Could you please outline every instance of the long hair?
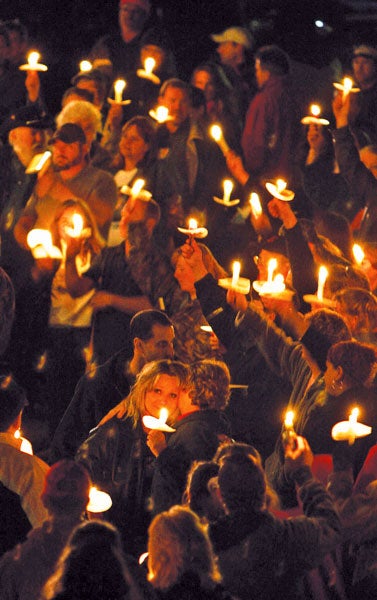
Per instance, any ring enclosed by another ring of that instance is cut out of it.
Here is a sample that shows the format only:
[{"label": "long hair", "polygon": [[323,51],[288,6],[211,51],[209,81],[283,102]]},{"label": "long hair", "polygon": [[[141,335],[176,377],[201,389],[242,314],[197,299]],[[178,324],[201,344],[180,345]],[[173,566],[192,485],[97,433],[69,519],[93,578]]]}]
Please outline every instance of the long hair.
[{"label": "long hair", "polygon": [[186,507],[174,506],[169,511],[163,512],[156,516],[149,527],[148,555],[148,565],[149,569],[148,578],[154,587],[161,590],[167,590],[179,582],[182,576],[188,572],[197,574],[203,587],[211,587],[222,578],[217,568],[211,543],[205,528],[196,514]]},{"label": "long hair", "polygon": [[100,233],[94,216],[89,206],[84,200],[72,199],[66,200],[57,207],[53,221],[51,225],[51,231],[54,244],[60,246],[61,242],[59,234],[59,221],[66,209],[75,207],[83,213],[87,224],[85,225],[91,229],[91,235],[84,240],[84,249],[86,252],[90,252],[94,255],[98,254],[101,249],[105,246],[105,242]]},{"label": "long hair", "polygon": [[[149,144],[149,149],[138,167],[148,166],[150,164],[157,158],[158,149],[157,144],[157,136],[155,128],[150,118],[138,115],[132,118],[123,125],[121,134],[124,135],[130,127],[135,126],[138,133],[144,141],[145,143]],[[111,164],[111,168],[120,169],[124,167],[124,159],[119,150],[118,151]]]},{"label": "long hair", "polygon": [[181,388],[187,388],[189,376],[189,371],[187,366],[180,362],[167,359],[153,361],[146,364],[137,376],[135,384],[132,387],[128,399],[128,408],[125,416],[132,419],[134,429],[145,412],[145,404],[147,392],[151,391],[156,383],[157,379],[162,375],[166,375],[179,378],[178,379]]}]

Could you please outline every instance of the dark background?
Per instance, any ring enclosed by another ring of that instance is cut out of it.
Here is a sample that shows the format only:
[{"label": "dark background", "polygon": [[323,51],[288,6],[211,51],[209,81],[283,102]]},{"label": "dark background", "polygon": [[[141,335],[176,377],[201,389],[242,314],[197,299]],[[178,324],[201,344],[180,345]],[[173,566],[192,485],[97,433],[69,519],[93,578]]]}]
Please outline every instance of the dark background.
[{"label": "dark background", "polygon": [[[208,37],[210,33],[219,32],[231,25],[243,25],[251,29],[257,47],[265,43],[276,43],[286,50],[292,58],[319,67],[327,65],[336,57],[347,67],[352,44],[362,41],[377,43],[376,22],[368,11],[357,9],[368,3],[348,0],[255,0],[154,0],[154,10],[168,31],[172,40],[181,77],[188,78],[195,65],[204,60],[213,52],[215,46]],[[71,77],[77,72],[79,61],[85,57],[93,44],[101,35],[117,29],[118,0],[2,0],[0,7],[0,19],[4,20],[18,17],[28,28],[35,47],[42,53],[43,60],[49,67],[48,73],[42,75],[47,98],[54,105],[68,85]],[[328,27],[321,30],[314,26],[315,19],[322,19]],[[374,8],[374,1],[369,4]]]}]

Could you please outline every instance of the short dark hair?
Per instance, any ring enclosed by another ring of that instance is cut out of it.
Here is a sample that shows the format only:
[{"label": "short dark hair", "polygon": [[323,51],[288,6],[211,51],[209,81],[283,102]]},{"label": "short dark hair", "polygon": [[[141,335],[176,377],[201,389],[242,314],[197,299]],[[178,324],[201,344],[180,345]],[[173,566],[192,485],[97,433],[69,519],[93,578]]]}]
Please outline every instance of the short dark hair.
[{"label": "short dark hair", "polygon": [[227,365],[222,361],[211,359],[206,359],[193,363],[190,368],[190,395],[193,405],[199,406],[201,410],[212,409],[220,410],[225,408],[230,396],[230,374]]},{"label": "short dark hair", "polygon": [[178,78],[170,78],[163,83],[161,87],[159,92],[160,96],[164,95],[169,87],[171,87],[185,91],[188,97],[190,102],[192,102],[192,89],[191,85],[184,81]]},{"label": "short dark hair", "polygon": [[290,64],[288,55],[279,47],[275,45],[262,46],[256,53],[255,56],[255,60],[259,59],[262,69],[268,71],[274,75],[285,75],[289,73],[290,69]]},{"label": "short dark hair", "polygon": [[25,391],[16,381],[10,373],[2,373],[0,376],[0,431],[3,432],[7,431],[26,405],[28,404]]},{"label": "short dark hair", "polygon": [[153,326],[156,324],[167,327],[173,326],[172,322],[166,314],[161,311],[153,309],[141,310],[133,316],[130,323],[130,339],[140,338],[145,342],[153,337],[152,330]]},{"label": "short dark hair", "polygon": [[227,508],[231,512],[239,510],[237,509],[247,508],[255,511],[259,511],[263,509],[266,501],[266,481],[264,471],[260,462],[250,454],[239,453],[241,454],[225,455],[221,462],[218,476],[218,480],[221,496]]},{"label": "short dark hair", "polygon": [[341,366],[344,373],[344,377],[350,380],[353,384],[362,385],[367,385],[371,382],[371,378],[374,377],[377,359],[375,346],[363,343],[353,340],[336,343],[328,350],[327,360],[335,367]]}]

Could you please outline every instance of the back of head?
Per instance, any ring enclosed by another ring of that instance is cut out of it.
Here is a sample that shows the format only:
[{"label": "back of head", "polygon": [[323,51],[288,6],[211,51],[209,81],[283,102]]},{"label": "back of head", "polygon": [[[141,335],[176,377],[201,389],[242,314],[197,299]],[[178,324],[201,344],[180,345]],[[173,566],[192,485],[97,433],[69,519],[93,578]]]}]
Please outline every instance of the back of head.
[{"label": "back of head", "polygon": [[161,590],[167,590],[177,583],[185,573],[190,572],[196,574],[204,586],[219,580],[220,576],[216,568],[212,548],[207,534],[197,515],[187,508],[179,506],[174,506],[169,511],[161,513],[155,517],[150,526],[149,530],[148,551],[149,579],[154,587]]},{"label": "back of head", "polygon": [[302,344],[307,348],[312,356],[316,361],[323,372],[326,368],[326,361],[327,353],[330,347],[337,342],[350,340],[352,336],[350,331],[344,319],[335,312],[329,309],[323,308],[308,313],[305,317],[306,321],[309,323],[309,327],[301,339]]},{"label": "back of head", "polygon": [[55,514],[70,515],[74,516],[83,513],[89,501],[89,493],[91,485],[91,481],[88,473],[84,467],[72,460],[65,459],[58,462],[52,466],[46,475],[44,487],[41,497],[44,504],[51,514]]},{"label": "back of head", "polygon": [[0,432],[6,432],[15,421],[26,405],[28,404],[25,391],[15,380],[11,374],[7,373],[0,375]]},{"label": "back of head", "polygon": [[74,123],[79,125],[84,129],[83,125],[85,122],[89,122],[94,132],[99,132],[101,129],[101,113],[92,103],[84,100],[75,100],[67,104],[58,115],[56,118],[57,127],[59,128],[66,123]]},{"label": "back of head", "polygon": [[153,335],[152,329],[155,324],[165,327],[171,327],[172,323],[168,316],[164,312],[153,309],[147,309],[136,313],[132,318],[130,324],[130,339],[133,340],[139,338],[145,341],[151,338]]},{"label": "back of head", "polygon": [[266,495],[266,484],[265,475],[261,463],[253,455],[242,453],[230,455],[225,455],[221,461],[218,477],[218,481],[222,498],[225,505],[229,512],[241,510],[249,510],[257,512],[263,509],[265,505]]},{"label": "back of head", "polygon": [[342,367],[345,379],[352,385],[358,385],[367,386],[371,384],[376,373],[377,361],[376,349],[371,345],[361,343],[357,341],[352,340],[342,342],[335,344],[330,348],[326,359],[335,367]]},{"label": "back of head", "polygon": [[201,410],[211,409],[224,410],[230,395],[230,375],[228,367],[224,362],[211,359],[206,359],[192,364],[191,369],[190,378],[191,382],[190,387],[190,396],[192,400],[192,404],[199,406]]},{"label": "back of head", "polygon": [[269,71],[273,75],[283,76],[289,73],[290,69],[289,57],[281,48],[275,45],[262,46],[264,47],[259,48],[255,55],[255,59],[260,61],[261,69]]},{"label": "back of head", "polygon": [[210,520],[211,515],[208,514],[208,509],[211,505],[211,495],[208,484],[211,479],[217,477],[219,467],[216,463],[208,461],[194,462],[187,476],[187,485],[184,495],[187,500],[189,508],[193,511],[200,517],[205,517]]}]

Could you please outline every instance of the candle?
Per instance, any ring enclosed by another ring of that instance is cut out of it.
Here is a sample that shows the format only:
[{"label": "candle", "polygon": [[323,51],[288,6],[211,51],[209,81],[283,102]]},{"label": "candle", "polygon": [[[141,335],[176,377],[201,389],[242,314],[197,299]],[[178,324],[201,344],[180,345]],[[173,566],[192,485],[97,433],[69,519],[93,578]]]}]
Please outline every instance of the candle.
[{"label": "candle", "polygon": [[241,264],[239,261],[235,261],[233,262],[232,277],[232,287],[235,288],[238,282],[240,274]]},{"label": "candle", "polygon": [[126,86],[126,84],[125,80],[119,79],[117,80],[116,80],[114,84],[115,102],[120,104],[123,100],[123,92]]},{"label": "candle", "polygon": [[151,57],[147,57],[144,62],[144,69],[146,74],[148,75],[152,74],[154,68],[156,64],[156,63],[155,59]]},{"label": "candle", "polygon": [[131,197],[137,197],[142,191],[145,184],[145,180],[140,178],[138,178],[134,183],[131,189]]},{"label": "candle", "polygon": [[226,156],[228,153],[230,149],[223,136],[222,130],[220,126],[218,125],[212,125],[210,129],[210,134],[211,136],[216,142],[219,146],[224,156]]},{"label": "candle", "polygon": [[47,71],[48,69],[46,65],[39,63],[40,55],[40,53],[36,51],[31,51],[28,56],[27,59],[27,64],[24,64],[19,67],[20,70],[29,71]]},{"label": "candle", "polygon": [[60,249],[52,244],[52,237],[50,231],[42,229],[32,229],[27,236],[27,243],[31,250],[34,258],[38,259],[43,258],[48,258],[61,259],[62,255]]},{"label": "candle", "polygon": [[29,440],[25,439],[27,438],[22,437],[21,433],[19,429],[17,429],[14,434],[14,437],[21,440],[21,444],[20,448],[21,452],[31,455],[33,455],[33,450],[32,445]]},{"label": "candle", "polygon": [[323,301],[324,291],[325,282],[326,282],[328,275],[328,271],[325,266],[320,266],[319,270],[318,279],[318,285],[317,292],[316,296],[319,301]]},{"label": "candle", "polygon": [[46,152],[36,154],[31,160],[26,169],[24,173],[30,174],[40,172],[45,165],[47,168],[47,162],[50,158],[52,154],[51,151],[44,151]]},{"label": "candle", "polygon": [[191,230],[196,230],[198,226],[198,223],[196,219],[190,217],[188,225],[190,231]]},{"label": "candle", "polygon": [[177,228],[180,232],[186,235],[190,236],[190,238],[201,238],[199,239],[205,238],[208,234],[208,230],[204,227],[199,227],[198,224],[197,220],[194,218],[189,218],[188,223],[188,228],[184,228],[180,227]]},{"label": "candle", "polygon": [[150,80],[157,85],[161,83],[160,78],[156,76],[153,72],[153,68],[154,69],[156,65],[156,60],[152,57],[147,57],[144,61],[144,69],[138,69],[137,72],[138,77],[144,78]]},{"label": "candle", "polygon": [[161,311],[165,311],[166,309],[164,298],[161,295],[158,299],[158,304],[159,308]]},{"label": "candle", "polygon": [[273,296],[277,299],[286,300],[292,300],[294,293],[292,290],[286,290],[283,274],[276,274],[272,281],[264,281],[258,280],[253,282],[253,288],[257,291],[260,296]]},{"label": "candle", "polygon": [[309,109],[310,113],[310,115],[306,116],[301,119],[301,123],[305,125],[314,124],[328,126],[330,122],[326,119],[322,118],[320,118],[321,111],[321,107],[317,104],[312,104]]},{"label": "candle", "polygon": [[100,513],[105,512],[111,508],[112,504],[112,500],[110,495],[103,491],[99,490],[94,486],[91,486],[89,493],[89,502],[86,508],[88,512],[95,513]]},{"label": "candle", "polygon": [[268,261],[267,270],[268,274],[267,281],[268,283],[272,283],[273,279],[273,274],[277,267],[277,260],[276,258],[272,258]]},{"label": "candle", "polygon": [[167,432],[174,432],[175,430],[166,424],[169,414],[167,408],[161,408],[160,411],[159,418],[154,417],[150,415],[143,416],[142,421],[145,427],[152,430],[157,430]]},{"label": "candle", "polygon": [[264,185],[271,195],[278,199],[285,201],[292,201],[295,196],[294,192],[290,190],[286,189],[287,183],[285,180],[278,178],[275,183],[271,182],[268,182]]},{"label": "candle", "polygon": [[251,208],[252,213],[255,219],[259,218],[262,214],[263,210],[261,204],[258,193],[252,192],[249,200]]},{"label": "candle", "polygon": [[170,120],[173,120],[173,117],[169,115],[169,111],[167,107],[160,105],[154,111],[153,109],[149,111],[149,115],[160,124],[162,124]]},{"label": "candle", "polygon": [[368,426],[358,422],[357,417],[358,419],[359,410],[356,406],[350,413],[348,421],[342,421],[333,426],[331,434],[332,438],[336,441],[348,441],[349,445],[354,445],[355,439],[369,435],[372,431],[372,428]]},{"label": "candle", "polygon": [[284,446],[290,446],[294,449],[297,445],[297,435],[294,429],[294,411],[288,410],[285,415],[283,432],[282,433],[282,440]]},{"label": "candle", "polygon": [[226,204],[230,202],[230,199],[233,188],[233,183],[231,180],[227,179],[225,179],[223,183],[224,192],[223,195],[223,200],[224,204]]},{"label": "candle", "polygon": [[365,254],[362,248],[359,244],[355,243],[352,248],[353,255],[355,260],[356,264],[360,266],[363,262],[365,257]]},{"label": "candle", "polygon": [[349,94],[350,93],[356,93],[360,91],[360,89],[358,88],[354,88],[353,85],[353,80],[349,77],[344,77],[343,82],[344,83],[340,83],[334,82],[333,85],[338,90],[342,91],[342,100],[344,104],[344,102]]},{"label": "candle", "polygon": [[93,66],[91,62],[87,60],[82,60],[79,65],[79,69],[81,73],[84,73],[89,72],[92,70]]}]

